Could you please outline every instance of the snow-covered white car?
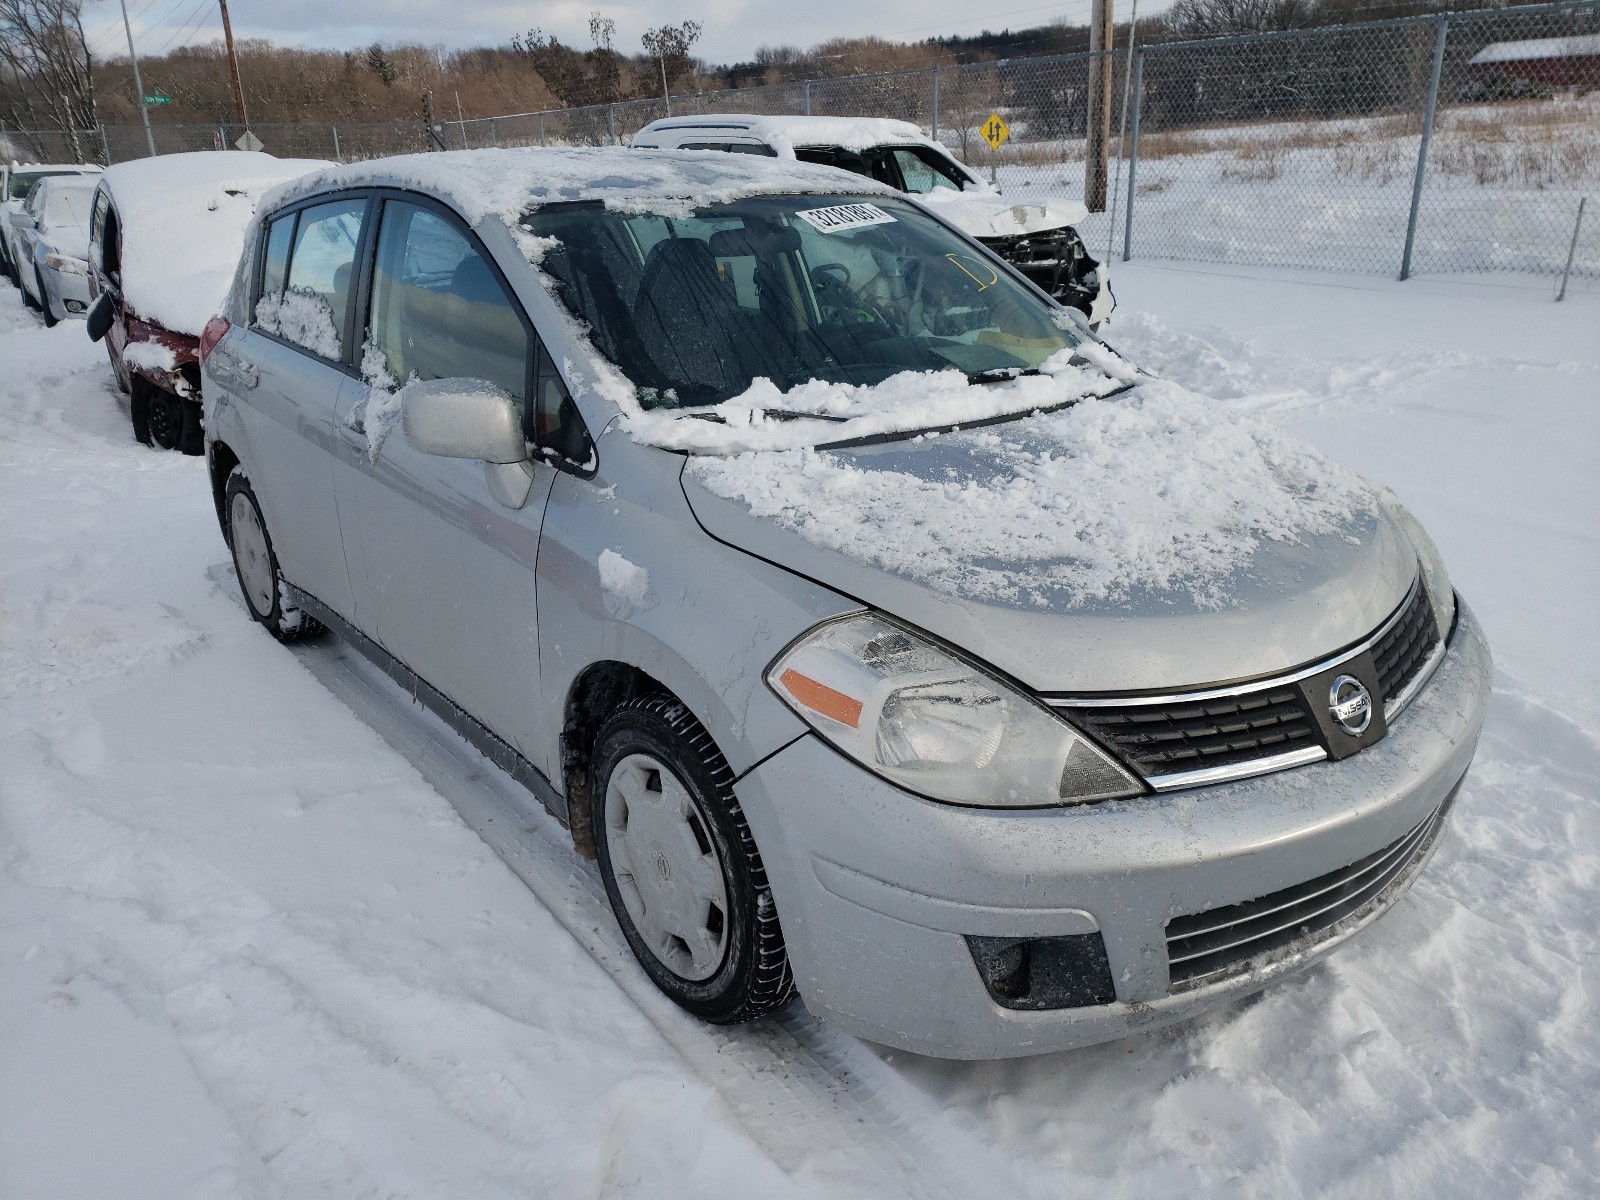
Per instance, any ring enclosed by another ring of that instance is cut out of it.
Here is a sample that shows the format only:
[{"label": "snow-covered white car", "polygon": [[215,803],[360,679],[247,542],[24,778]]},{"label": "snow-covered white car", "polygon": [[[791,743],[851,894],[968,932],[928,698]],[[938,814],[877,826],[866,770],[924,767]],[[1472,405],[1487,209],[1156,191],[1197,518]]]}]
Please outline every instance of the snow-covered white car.
[{"label": "snow-covered white car", "polygon": [[1010,204],[998,188],[955,159],[944,145],[927,137],[912,123],[887,118],[708,114],[660,119],[642,128],[632,139],[632,147],[707,150],[788,158],[842,168],[911,194],[938,215],[987,246],[1060,303],[1076,308],[1097,326],[1115,307],[1105,266],[1090,257],[1076,226],[1089,215],[1085,205],[1065,198]]},{"label": "snow-covered white car", "polygon": [[90,216],[90,337],[104,340],[118,385],[129,395],[133,435],[143,443],[196,455],[202,451],[198,344],[202,331],[227,294],[257,199],[275,185],[330,164],[324,160],[282,159],[262,153],[228,150],[165,155],[115,164],[102,173]]},{"label": "snow-covered white car", "polygon": [[101,169],[97,166],[58,164],[22,164],[13,162],[0,164],[0,271],[20,288],[20,278],[16,268],[12,247],[13,234],[11,224],[13,214],[20,212],[29,192],[37,181],[46,177],[64,175],[98,175]]},{"label": "snow-covered white car", "polygon": [[810,1010],[865,1038],[924,1053],[970,1058],[1037,1053],[1144,1031],[1254,990],[1326,953],[1391,908],[1427,863],[1470,765],[1489,699],[1489,648],[1425,531],[1390,495],[1263,422],[1146,375],[972,240],[892,188],[838,170],[778,158],[608,149],[462,151],[362,162],[311,175],[264,198],[230,296],[202,338],[206,444],[213,497],[250,616],[284,642],[335,629],[545,803],[596,862],[621,930],[650,980],[690,1013],[728,1024],[774,1011],[797,989]]},{"label": "snow-covered white car", "polygon": [[16,235],[17,271],[25,305],[40,310],[48,327],[70,316],[83,316],[89,301],[87,271],[89,216],[96,185],[93,178],[69,175],[40,179],[31,190],[23,210],[12,218]]}]

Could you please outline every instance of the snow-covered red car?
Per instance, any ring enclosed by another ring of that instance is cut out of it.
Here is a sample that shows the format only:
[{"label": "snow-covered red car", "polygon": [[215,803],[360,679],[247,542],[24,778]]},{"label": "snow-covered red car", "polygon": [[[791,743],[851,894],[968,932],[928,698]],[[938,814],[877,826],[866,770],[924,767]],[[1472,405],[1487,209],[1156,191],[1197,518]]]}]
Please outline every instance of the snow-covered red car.
[{"label": "snow-covered red car", "polygon": [[275,185],[332,164],[321,160],[281,159],[261,152],[215,151],[160,156],[116,164],[102,173],[90,217],[90,337],[104,340],[119,387],[129,395],[133,433],[140,442],[196,455],[202,451],[198,350],[200,334],[228,292],[257,199]]},{"label": "snow-covered red car", "polygon": [[841,168],[910,194],[936,214],[992,250],[1061,304],[1076,308],[1097,326],[1115,307],[1105,266],[1090,256],[1076,226],[1089,216],[1084,204],[1063,198],[1013,203],[1005,199],[998,188],[955,159],[945,147],[908,122],[883,118],[707,114],[659,120],[644,127],[632,138],[632,147],[722,151],[793,159]]}]

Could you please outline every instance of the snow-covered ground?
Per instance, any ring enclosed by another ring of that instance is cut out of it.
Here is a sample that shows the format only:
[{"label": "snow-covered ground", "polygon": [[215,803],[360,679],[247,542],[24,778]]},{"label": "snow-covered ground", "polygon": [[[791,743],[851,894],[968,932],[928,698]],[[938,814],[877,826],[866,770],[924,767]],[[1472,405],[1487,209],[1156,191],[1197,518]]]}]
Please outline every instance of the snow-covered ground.
[{"label": "snow-covered ground", "polygon": [[1600,1049],[1593,968],[1600,956],[1600,295],[1551,304],[1547,286],[1246,273],[1136,263],[1117,272],[1116,344],[1162,373],[1274,419],[1396,490],[1429,527],[1496,648],[1498,688],[1476,766],[1433,864],[1397,910],[1323,964],[1252,1000],[1177,1027],[1098,1048],[1022,1061],[957,1065],[879,1050],[821,1027],[800,1010],[752,1030],[707,1030],[656,997],[611,925],[595,876],[524,796],[331,641],[287,651],[245,618],[198,460],[136,446],[102,351],[73,323],[46,332],[7,292],[0,299],[0,1035],[0,1198],[873,1196],[903,1195],[1586,1196],[1600,1179]]}]

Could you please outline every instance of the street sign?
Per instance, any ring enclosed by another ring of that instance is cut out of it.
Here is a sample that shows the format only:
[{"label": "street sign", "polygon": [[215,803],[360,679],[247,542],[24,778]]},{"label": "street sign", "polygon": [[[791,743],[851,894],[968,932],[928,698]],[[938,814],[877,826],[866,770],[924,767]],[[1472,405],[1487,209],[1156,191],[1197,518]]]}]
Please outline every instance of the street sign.
[{"label": "street sign", "polygon": [[264,143],[247,129],[234,143],[237,148],[244,151],[259,152],[264,148]]},{"label": "street sign", "polygon": [[169,104],[173,102],[172,97],[163,94],[142,97],[144,104],[148,106],[157,106]]},{"label": "street sign", "polygon": [[991,114],[981,129],[980,134],[992,150],[998,150],[1000,146],[1009,136],[1009,128],[1005,121],[996,112]]}]

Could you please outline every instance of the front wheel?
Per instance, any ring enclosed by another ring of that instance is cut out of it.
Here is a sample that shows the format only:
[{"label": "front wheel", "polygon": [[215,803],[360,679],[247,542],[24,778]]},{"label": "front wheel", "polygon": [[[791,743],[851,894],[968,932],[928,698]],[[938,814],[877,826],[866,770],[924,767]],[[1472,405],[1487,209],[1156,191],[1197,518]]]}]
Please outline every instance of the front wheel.
[{"label": "front wheel", "polygon": [[662,693],[629,700],[604,723],[598,736],[591,777],[598,864],[611,906],[634,955],[655,984],[680,1007],[713,1024],[733,1024],[752,1020],[783,1006],[793,993],[793,979],[764,866],[732,787],[733,774],[707,732],[679,701]]},{"label": "front wheel", "polygon": [[242,468],[235,466],[227,481],[224,495],[228,538],[237,574],[250,614],[280,641],[293,642],[320,634],[325,628],[287,600],[288,593],[256,497]]},{"label": "front wheel", "polygon": [[36,268],[35,275],[39,298],[39,307],[46,327],[52,328],[59,324],[59,319],[53,313],[48,293],[42,276]]}]

